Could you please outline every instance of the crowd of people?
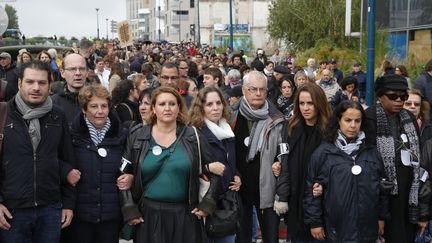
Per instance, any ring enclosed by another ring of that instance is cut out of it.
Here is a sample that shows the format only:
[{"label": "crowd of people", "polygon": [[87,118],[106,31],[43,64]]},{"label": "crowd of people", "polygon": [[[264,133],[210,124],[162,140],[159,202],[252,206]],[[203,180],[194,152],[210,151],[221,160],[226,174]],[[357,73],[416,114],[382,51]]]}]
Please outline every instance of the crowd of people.
[{"label": "crowd of people", "polygon": [[[118,242],[127,227],[132,228],[130,236],[135,242],[180,243],[250,243],[255,240],[254,219],[258,220],[263,243],[278,243],[281,220],[286,224],[289,242],[414,242],[415,238],[428,234],[432,189],[429,176],[432,172],[432,132],[430,121],[432,94],[432,60],[427,63],[424,72],[412,83],[403,64],[394,67],[386,62],[375,81],[376,102],[368,108],[365,103],[366,76],[360,62],[353,62],[352,71],[338,69],[337,59],[322,60],[316,68],[316,59],[310,58],[305,67],[299,67],[291,53],[268,55],[259,47],[254,58],[248,58],[243,51],[219,53],[213,48],[198,49],[191,42],[178,45],[149,43],[127,49],[95,49],[91,41],[83,40],[79,47],[75,45],[66,53],[57,54],[55,49],[40,52],[36,57],[22,49],[15,63],[8,52],[0,53],[0,77],[8,82],[4,96],[0,95],[7,103],[7,113],[0,114],[5,121],[0,132],[3,144],[0,150],[0,242]],[[239,207],[234,230],[217,235],[206,225],[222,206],[227,192],[237,195]],[[207,181],[208,187],[202,192],[202,180]]]}]

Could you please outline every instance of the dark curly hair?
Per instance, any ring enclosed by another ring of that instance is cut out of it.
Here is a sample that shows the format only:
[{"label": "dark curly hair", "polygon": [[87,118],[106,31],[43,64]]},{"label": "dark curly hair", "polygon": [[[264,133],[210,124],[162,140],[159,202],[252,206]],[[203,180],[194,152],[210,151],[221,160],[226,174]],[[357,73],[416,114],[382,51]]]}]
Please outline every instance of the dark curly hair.
[{"label": "dark curly hair", "polygon": [[112,101],[113,105],[117,105],[127,100],[130,94],[130,91],[134,89],[134,86],[133,81],[129,80],[122,80],[112,91]]}]

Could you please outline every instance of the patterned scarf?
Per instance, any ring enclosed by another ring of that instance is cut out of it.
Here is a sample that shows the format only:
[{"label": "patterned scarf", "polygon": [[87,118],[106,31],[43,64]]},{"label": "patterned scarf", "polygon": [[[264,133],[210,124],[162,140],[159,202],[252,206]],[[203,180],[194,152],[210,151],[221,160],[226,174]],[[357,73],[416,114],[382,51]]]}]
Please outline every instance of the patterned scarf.
[{"label": "patterned scarf", "polygon": [[[382,157],[386,174],[391,182],[393,182],[394,186],[391,192],[392,195],[398,195],[398,188],[396,172],[395,161],[396,154],[395,142],[389,124],[387,116],[384,109],[379,102],[376,106],[377,130],[377,134],[376,141],[378,150]],[[410,152],[419,159],[420,152],[419,139],[412,119],[407,110],[402,109],[398,114],[404,131],[408,137]],[[413,178],[409,196],[409,204],[412,205],[417,206],[418,202],[419,180],[420,167],[418,163],[412,163],[413,171]]]},{"label": "patterned scarf", "polygon": [[111,123],[109,118],[107,118],[107,119],[103,127],[103,128],[98,131],[88,119],[87,117],[84,117],[86,123],[89,130],[89,132],[91,139],[96,146],[98,146],[103,140],[105,136],[107,131],[110,129]]}]

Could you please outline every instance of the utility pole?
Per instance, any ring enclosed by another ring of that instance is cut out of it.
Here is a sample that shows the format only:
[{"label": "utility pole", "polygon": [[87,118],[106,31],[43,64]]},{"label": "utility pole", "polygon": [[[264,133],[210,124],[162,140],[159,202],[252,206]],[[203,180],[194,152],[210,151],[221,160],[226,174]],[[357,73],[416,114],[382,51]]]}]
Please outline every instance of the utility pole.
[{"label": "utility pole", "polygon": [[376,4],[376,0],[368,0],[368,27],[367,31],[368,35],[367,60],[367,73],[366,78],[367,76],[366,85],[366,104],[369,106],[373,105],[374,97],[374,74],[375,66],[374,68],[375,48],[375,24]]},{"label": "utility pole", "polygon": [[99,8],[96,8],[97,18],[97,38],[98,40],[100,36],[99,35],[99,18],[98,11],[99,13]]},{"label": "utility pole", "polygon": [[106,40],[108,41],[109,36],[108,38],[108,31],[109,33],[108,28],[108,20],[110,19],[106,18]]},{"label": "utility pole", "polygon": [[232,17],[233,19],[232,12],[232,0],[229,0],[229,5],[230,23],[229,31],[230,33],[230,46],[231,50],[235,50],[233,48],[233,22]]}]

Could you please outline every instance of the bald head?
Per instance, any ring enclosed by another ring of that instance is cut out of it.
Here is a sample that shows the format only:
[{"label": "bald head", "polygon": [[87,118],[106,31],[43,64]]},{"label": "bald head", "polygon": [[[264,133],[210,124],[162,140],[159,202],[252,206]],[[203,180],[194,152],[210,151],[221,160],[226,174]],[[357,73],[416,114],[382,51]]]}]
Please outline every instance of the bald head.
[{"label": "bald head", "polygon": [[74,92],[78,92],[84,85],[85,81],[87,77],[87,67],[86,62],[84,57],[79,54],[72,53],[66,56],[63,61],[62,66],[61,73],[62,77],[66,80],[69,91]]}]

